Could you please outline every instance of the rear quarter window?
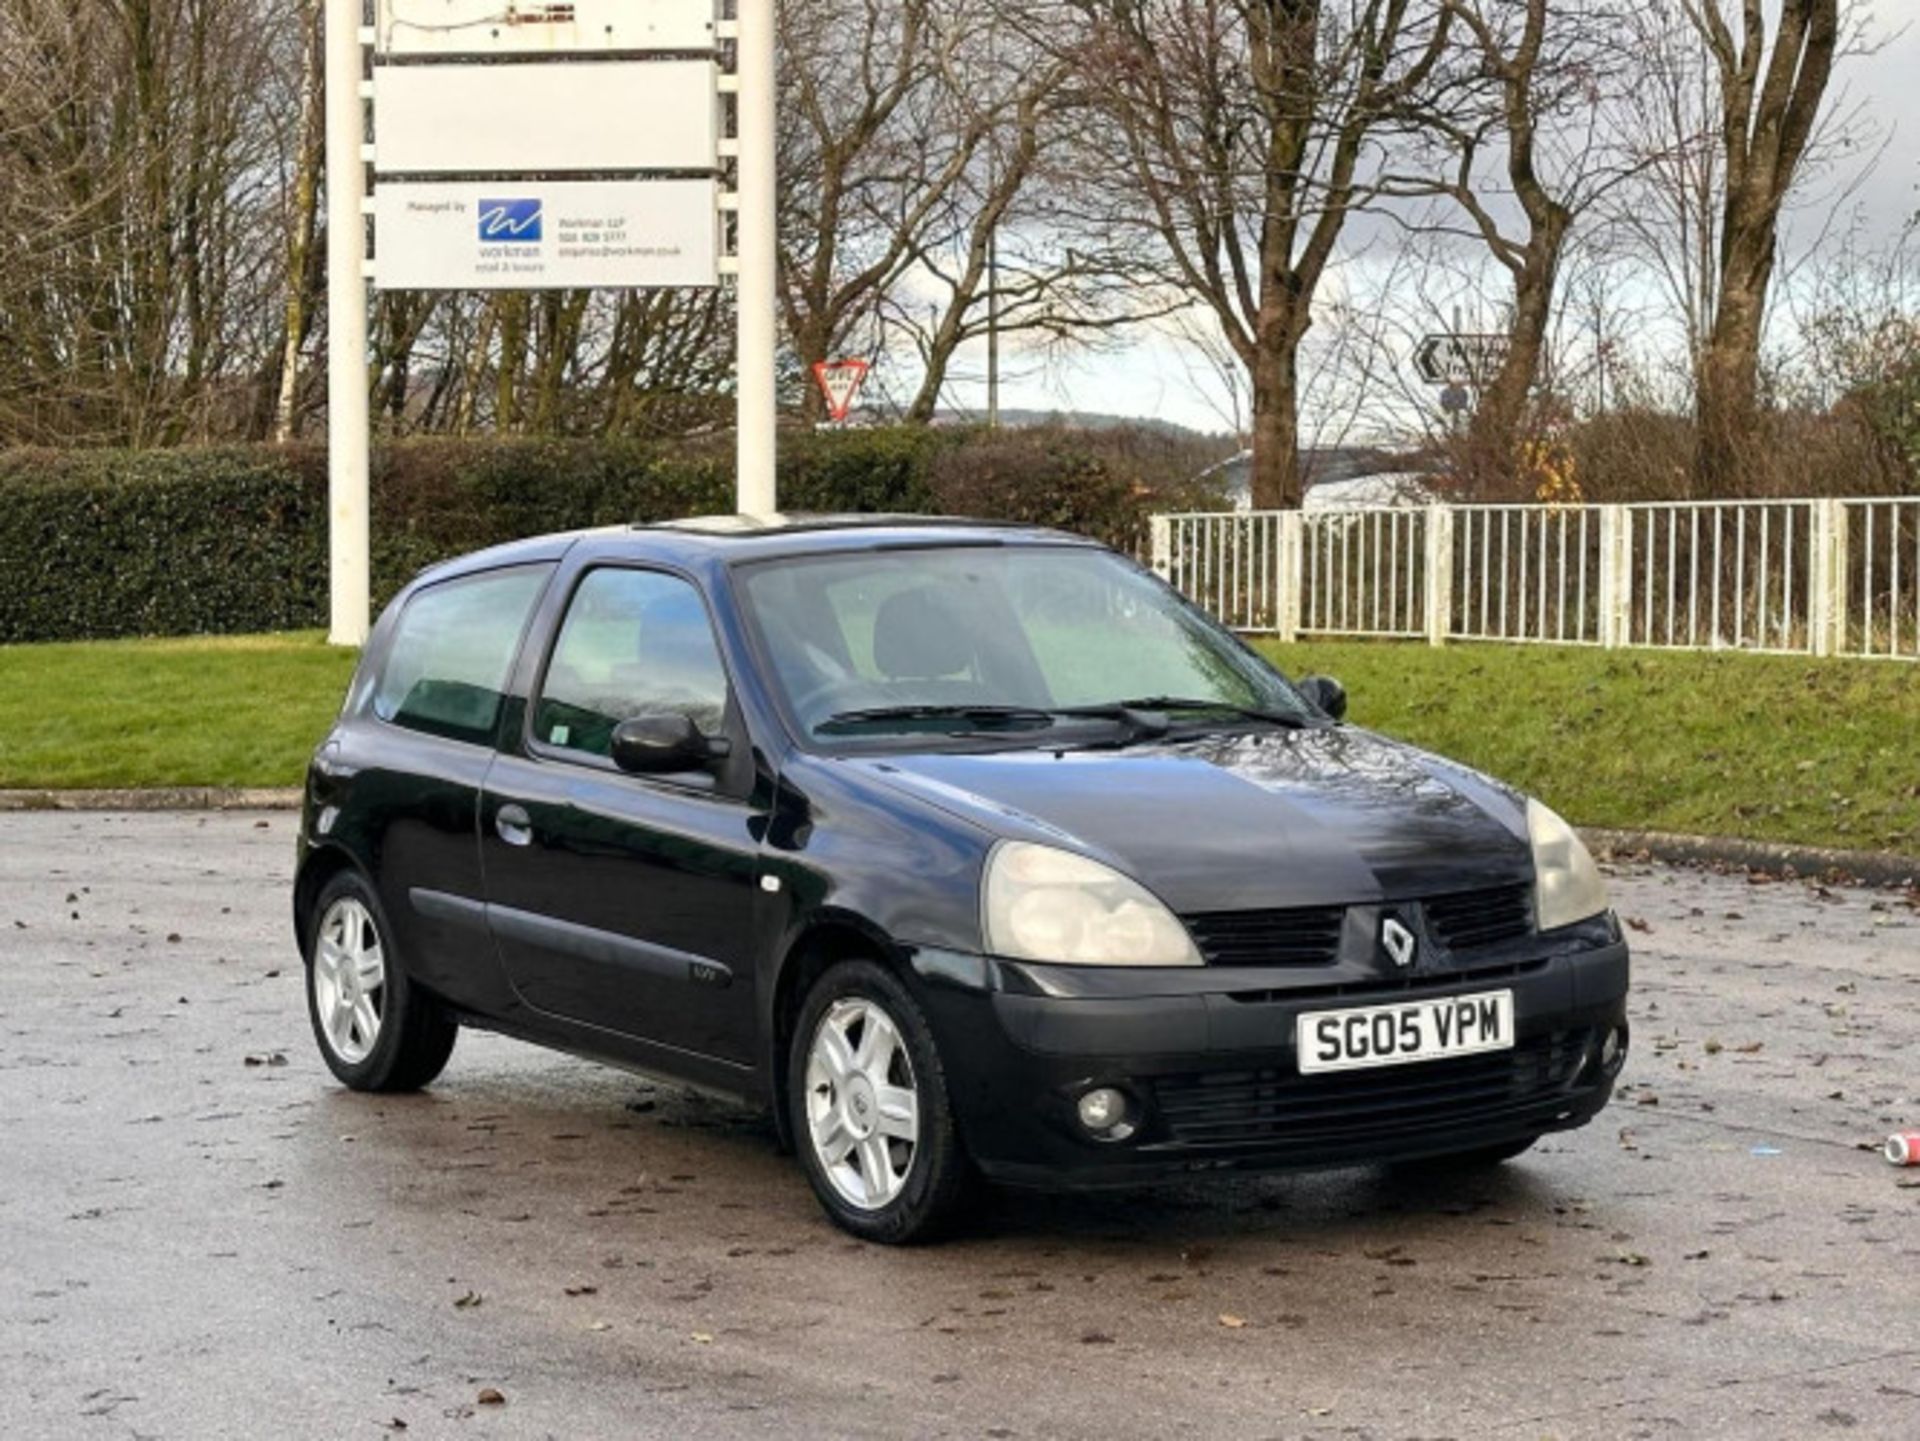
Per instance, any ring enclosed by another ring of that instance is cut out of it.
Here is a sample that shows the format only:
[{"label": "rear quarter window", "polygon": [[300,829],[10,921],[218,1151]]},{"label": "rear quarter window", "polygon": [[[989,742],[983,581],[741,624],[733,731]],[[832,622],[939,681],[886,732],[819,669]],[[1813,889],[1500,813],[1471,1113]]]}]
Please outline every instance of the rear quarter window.
[{"label": "rear quarter window", "polygon": [[495,571],[429,586],[415,593],[402,612],[372,696],[374,714],[393,724],[449,739],[489,745],[498,721],[503,694],[525,625],[552,568],[538,565]]}]

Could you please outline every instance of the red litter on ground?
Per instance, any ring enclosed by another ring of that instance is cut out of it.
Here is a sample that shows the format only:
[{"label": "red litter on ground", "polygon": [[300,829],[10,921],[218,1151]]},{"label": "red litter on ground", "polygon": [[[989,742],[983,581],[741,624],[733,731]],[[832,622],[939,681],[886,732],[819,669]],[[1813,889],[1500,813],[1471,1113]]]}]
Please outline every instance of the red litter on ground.
[{"label": "red litter on ground", "polygon": [[1887,1161],[1894,1166],[1907,1167],[1920,1166],[1920,1130],[1907,1130],[1894,1133],[1888,1139],[1883,1151]]}]

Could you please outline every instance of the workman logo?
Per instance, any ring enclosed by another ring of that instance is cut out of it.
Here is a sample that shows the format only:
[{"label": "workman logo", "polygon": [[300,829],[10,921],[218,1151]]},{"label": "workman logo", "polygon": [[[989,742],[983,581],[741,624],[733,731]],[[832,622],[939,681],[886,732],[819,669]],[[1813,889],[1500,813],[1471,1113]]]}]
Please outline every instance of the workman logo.
[{"label": "workman logo", "polygon": [[479,205],[478,232],[482,243],[536,244],[543,239],[543,203],[537,199],[517,199],[503,200],[483,199]]}]

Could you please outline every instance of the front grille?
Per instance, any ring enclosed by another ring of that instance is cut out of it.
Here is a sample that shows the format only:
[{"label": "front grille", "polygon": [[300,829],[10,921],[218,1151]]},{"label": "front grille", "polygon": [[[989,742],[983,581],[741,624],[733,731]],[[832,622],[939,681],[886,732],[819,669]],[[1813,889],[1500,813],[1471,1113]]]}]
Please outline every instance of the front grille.
[{"label": "front grille", "polygon": [[1346,907],[1336,906],[1221,912],[1186,916],[1182,918],[1207,964],[1227,966],[1315,966],[1336,961]]},{"label": "front grille", "polygon": [[1301,1076],[1278,1068],[1161,1077],[1153,1084],[1158,1113],[1168,1139],[1185,1146],[1328,1150],[1415,1137],[1425,1131],[1496,1123],[1555,1103],[1571,1078],[1588,1036],[1583,1031],[1564,1031],[1523,1040],[1514,1051],[1331,1075]]},{"label": "front grille", "polygon": [[1532,887],[1524,884],[1429,898],[1424,903],[1425,917],[1434,936],[1451,951],[1467,950],[1524,937],[1533,931]]},{"label": "front grille", "polygon": [[[1182,918],[1207,964],[1222,966],[1306,967],[1333,964],[1338,958],[1346,907],[1338,905],[1193,914]],[[1533,932],[1532,886],[1524,884],[1438,896],[1421,902],[1430,932],[1448,951],[1463,952],[1525,937]]]}]

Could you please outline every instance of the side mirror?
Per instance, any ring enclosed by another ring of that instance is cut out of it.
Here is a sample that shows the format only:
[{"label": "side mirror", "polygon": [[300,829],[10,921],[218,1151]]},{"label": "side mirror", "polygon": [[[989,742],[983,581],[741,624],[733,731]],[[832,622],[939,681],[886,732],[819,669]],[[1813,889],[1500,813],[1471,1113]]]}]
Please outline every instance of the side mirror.
[{"label": "side mirror", "polygon": [[648,715],[625,721],[616,728],[611,739],[611,758],[622,771],[637,775],[673,773],[701,769],[731,753],[731,743],[723,738],[706,737],[688,716],[677,714]]},{"label": "side mirror", "polygon": [[1310,676],[1299,682],[1297,687],[1307,700],[1336,721],[1343,721],[1347,715],[1348,698],[1344,687],[1335,679],[1325,676]]}]

